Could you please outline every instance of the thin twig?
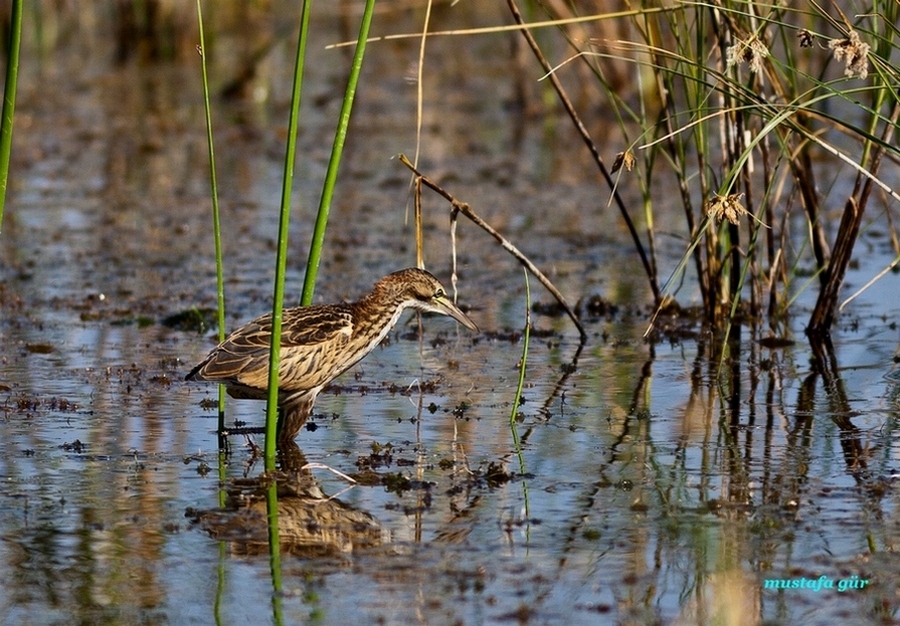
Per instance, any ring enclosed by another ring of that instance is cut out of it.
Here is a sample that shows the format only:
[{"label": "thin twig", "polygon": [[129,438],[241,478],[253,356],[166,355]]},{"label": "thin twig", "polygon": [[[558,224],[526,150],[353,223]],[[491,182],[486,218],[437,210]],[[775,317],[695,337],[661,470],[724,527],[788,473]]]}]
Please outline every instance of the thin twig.
[{"label": "thin twig", "polygon": [[300,468],[300,471],[316,469],[324,469],[329,471],[352,484],[357,484],[356,480],[348,475],[340,471],[325,464],[317,462],[310,462]]},{"label": "thin twig", "polygon": [[415,177],[414,210],[415,235],[416,243],[416,258],[417,266],[420,270],[425,268],[424,261],[424,248],[422,226],[421,186],[421,178]]},{"label": "thin twig", "polygon": [[838,312],[842,312],[846,306],[860,295],[867,290],[884,276],[895,268],[900,262],[900,256],[897,256],[884,268],[864,285],[841,303],[838,308]]},{"label": "thin twig", "polygon": [[[674,11],[676,7],[640,7],[642,8],[613,12],[608,12],[562,19],[533,22],[527,24],[503,25],[496,25],[484,27],[429,32],[428,37],[441,36],[467,36],[498,33],[529,29],[535,29],[565,26],[563,25],[609,20]],[[411,33],[400,33],[371,37],[367,39],[367,43],[389,41],[422,37],[421,31]],[[354,39],[326,45],[324,49],[329,50],[353,45],[357,43]]]}]

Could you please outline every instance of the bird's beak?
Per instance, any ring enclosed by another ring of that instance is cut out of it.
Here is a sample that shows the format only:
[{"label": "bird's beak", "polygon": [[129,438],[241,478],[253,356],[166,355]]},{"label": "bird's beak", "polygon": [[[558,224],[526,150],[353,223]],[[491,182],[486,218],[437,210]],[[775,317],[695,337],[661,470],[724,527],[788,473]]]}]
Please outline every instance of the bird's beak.
[{"label": "bird's beak", "polygon": [[441,313],[454,319],[467,328],[478,333],[478,326],[464,313],[446,296],[432,299],[435,308],[435,312]]}]

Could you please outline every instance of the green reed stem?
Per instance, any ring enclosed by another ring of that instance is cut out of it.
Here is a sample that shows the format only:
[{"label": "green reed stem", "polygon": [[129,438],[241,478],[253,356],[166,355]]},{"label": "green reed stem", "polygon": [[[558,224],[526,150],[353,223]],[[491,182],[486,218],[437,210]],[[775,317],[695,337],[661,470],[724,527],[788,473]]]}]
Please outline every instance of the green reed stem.
[{"label": "green reed stem", "polygon": [[8,174],[11,150],[14,115],[22,24],[22,0],[14,0],[11,13],[9,46],[2,114],[0,114],[0,227],[2,227],[2,220],[8,183]]},{"label": "green reed stem", "polygon": [[291,194],[294,169],[303,73],[308,35],[311,0],[306,0],[303,4],[295,65],[289,126],[283,177],[282,199],[281,203],[272,316],[272,333],[270,350],[265,449],[265,469],[269,473],[275,469],[276,439],[277,435],[279,370],[283,307],[291,201]]},{"label": "green reed stem", "polygon": [[[524,385],[525,379],[527,356],[530,338],[531,318],[530,314],[531,306],[531,295],[527,269],[525,269],[526,306],[525,313],[525,323],[523,341],[523,349],[520,363],[519,378],[509,423],[515,449],[518,458],[520,469],[520,474],[524,476],[526,469],[524,455],[518,433],[516,419]],[[523,490],[526,519],[529,514],[529,503],[527,483],[523,478]]]},{"label": "green reed stem", "polygon": [[519,378],[513,405],[510,417],[510,425],[515,424],[524,385],[526,368],[527,356],[529,345],[531,321],[530,315],[531,303],[530,287],[528,279],[528,273],[525,269],[526,304],[525,323],[523,342],[523,350],[520,365]]},{"label": "green reed stem", "polygon": [[342,153],[346,138],[353,103],[364,56],[366,44],[374,10],[375,0],[367,0],[361,23],[355,51],[333,144],[317,216],[315,227],[309,252],[301,301],[301,305],[306,306],[312,303],[319,264],[332,200]]},{"label": "green reed stem", "polygon": [[223,603],[226,587],[225,567],[228,555],[228,545],[226,541],[218,541],[218,548],[217,573],[217,581],[213,609],[213,613],[214,621],[216,626],[221,626],[225,623],[222,613]]},{"label": "green reed stem", "polygon": [[[197,9],[200,45],[198,50],[201,60],[202,79],[209,160],[209,172],[216,266],[218,339],[220,343],[225,340],[225,308],[223,258],[215,160],[208,78],[205,51],[206,53],[201,5],[201,0],[197,0]],[[220,384],[218,388],[218,432],[222,434],[224,430],[225,412],[225,386]],[[222,443],[220,439],[220,448]]]},{"label": "green reed stem", "polygon": [[[197,8],[201,64],[209,161],[210,189],[211,193],[217,282],[217,318],[219,343],[225,339],[225,305],[221,234],[214,149],[208,81],[205,51],[206,53],[201,3],[197,0]],[[219,452],[217,456],[218,476],[221,485],[225,483],[226,449],[227,441],[223,435],[225,414],[225,385],[219,385],[218,394],[218,416]],[[218,551],[217,582],[213,611],[216,625],[222,624],[222,601],[225,588],[225,559],[227,547],[225,542],[219,542]],[[218,504],[221,509],[225,506],[226,493],[224,489],[218,489]]]},{"label": "green reed stem", "polygon": [[273,588],[272,598],[273,624],[280,625],[284,622],[282,604],[282,572],[280,554],[279,516],[277,506],[278,502],[277,493],[278,482],[273,478],[266,491],[270,569]]}]

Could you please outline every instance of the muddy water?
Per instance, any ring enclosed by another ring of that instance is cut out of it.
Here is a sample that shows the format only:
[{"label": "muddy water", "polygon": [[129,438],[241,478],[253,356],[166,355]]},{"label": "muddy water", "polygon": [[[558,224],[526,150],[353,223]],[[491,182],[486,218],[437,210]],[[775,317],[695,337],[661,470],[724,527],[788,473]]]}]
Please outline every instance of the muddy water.
[{"label": "muddy water", "polygon": [[[509,71],[507,38],[475,38],[463,53],[448,40],[435,39],[430,54],[458,63],[435,66],[427,80],[422,167],[531,254],[572,303],[601,293],[617,310],[585,315],[586,343],[564,317],[536,314],[523,401],[510,428],[526,304],[521,270],[489,238],[465,223],[460,226],[461,298],[482,330],[475,335],[444,319],[425,319],[421,341],[413,323],[398,328],[387,342],[318,399],[312,429],[301,432],[279,500],[281,560],[273,565],[268,545],[257,435],[232,435],[227,456],[218,450],[213,389],[183,382],[184,373],[211,348],[213,331],[182,330],[163,323],[171,315],[214,306],[215,295],[203,121],[195,61],[118,67],[97,51],[73,45],[23,70],[11,190],[0,241],[0,409],[0,621],[7,623],[384,623],[756,623],[887,622],[897,612],[897,541],[898,401],[896,276],[890,276],[848,308],[831,348],[815,353],[802,339],[803,297],[787,346],[764,348],[747,329],[731,348],[738,366],[723,387],[710,384],[717,361],[709,338],[689,320],[656,345],[644,341],[648,292],[616,216],[599,207],[595,174],[563,119],[528,119],[514,104],[516,81],[536,79]],[[401,42],[372,45],[349,139],[317,294],[320,302],[353,298],[386,272],[415,263],[413,234],[405,223],[408,177],[392,155],[414,151],[414,86],[406,80],[416,46]],[[291,44],[288,40],[272,54],[257,81],[268,101],[216,102],[217,147],[224,226],[229,327],[269,308]],[[316,31],[298,171],[288,292],[295,300],[339,98],[345,57],[322,46],[342,37],[324,27]],[[448,279],[449,243],[446,207],[432,197],[427,204],[427,266]],[[861,285],[892,258],[888,238],[874,226],[865,233],[850,283]],[[228,424],[261,426],[264,407],[251,401],[229,401]],[[356,478],[355,487],[322,467],[297,471],[305,462],[325,465]],[[807,584],[822,588],[768,589],[766,584]],[[532,281],[533,299],[546,304],[551,299]],[[229,75],[224,59],[212,75]]]}]

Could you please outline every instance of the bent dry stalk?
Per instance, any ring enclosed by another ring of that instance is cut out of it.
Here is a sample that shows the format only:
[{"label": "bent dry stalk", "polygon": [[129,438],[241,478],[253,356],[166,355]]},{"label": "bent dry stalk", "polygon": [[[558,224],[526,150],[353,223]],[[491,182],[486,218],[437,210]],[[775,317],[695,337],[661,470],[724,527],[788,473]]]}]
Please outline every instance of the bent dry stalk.
[{"label": "bent dry stalk", "polygon": [[397,158],[414,173],[427,186],[450,202],[453,211],[461,213],[492,236],[538,280],[551,293],[573,322],[579,332],[581,339],[584,340],[587,336],[582,324],[561,293],[543,273],[512,243],[474,212],[468,204],[457,200],[449,193],[418,170],[403,153]]}]

